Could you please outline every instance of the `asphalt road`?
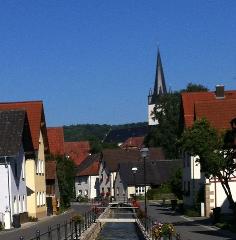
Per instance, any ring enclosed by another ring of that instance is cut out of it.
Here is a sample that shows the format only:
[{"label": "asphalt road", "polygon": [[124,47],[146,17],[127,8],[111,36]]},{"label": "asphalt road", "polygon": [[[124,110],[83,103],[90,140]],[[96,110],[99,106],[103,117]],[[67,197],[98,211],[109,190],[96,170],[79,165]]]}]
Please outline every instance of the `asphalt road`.
[{"label": "asphalt road", "polygon": [[[76,213],[80,213],[82,214],[90,209],[91,206],[87,204],[82,204],[74,203],[69,211],[57,216],[54,216],[46,217],[37,222],[33,223],[28,223],[22,224],[22,227],[18,229],[13,229],[8,231],[4,231],[0,232],[0,240],[18,240],[21,238],[19,237],[24,237],[24,240],[29,240],[36,236],[36,232],[40,230],[40,233],[44,233],[48,231],[48,227],[51,226],[52,228],[56,228],[57,224],[64,225],[65,221],[69,221],[70,217],[74,214]],[[46,234],[44,239],[44,237],[43,236],[40,240],[48,239],[47,238]],[[52,234],[57,234],[56,231]]]},{"label": "asphalt road", "polygon": [[231,233],[227,231],[221,230],[218,229],[212,226],[211,225],[209,220],[205,218],[186,218],[183,216],[179,215],[172,211],[167,208],[164,208],[156,204],[151,204],[151,202],[148,206],[147,211],[148,211],[148,215],[152,217],[155,221],[164,223],[166,222],[174,224],[175,227],[177,232],[180,233],[181,237],[182,240],[236,240],[236,234]]}]

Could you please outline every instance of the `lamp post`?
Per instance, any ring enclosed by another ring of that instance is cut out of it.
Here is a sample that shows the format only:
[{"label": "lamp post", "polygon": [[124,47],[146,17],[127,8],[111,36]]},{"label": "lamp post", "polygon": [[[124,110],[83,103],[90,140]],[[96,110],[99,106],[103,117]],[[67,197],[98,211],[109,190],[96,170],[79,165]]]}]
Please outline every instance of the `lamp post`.
[{"label": "lamp post", "polygon": [[134,182],[135,194],[134,192],[135,199],[136,201],[136,173],[138,169],[137,167],[134,167],[130,170],[132,170],[134,178]]},{"label": "lamp post", "polygon": [[145,231],[147,228],[147,203],[146,188],[146,160],[148,156],[149,150],[148,148],[143,148],[140,150],[141,154],[141,155],[143,159],[144,176],[144,190],[145,206]]}]

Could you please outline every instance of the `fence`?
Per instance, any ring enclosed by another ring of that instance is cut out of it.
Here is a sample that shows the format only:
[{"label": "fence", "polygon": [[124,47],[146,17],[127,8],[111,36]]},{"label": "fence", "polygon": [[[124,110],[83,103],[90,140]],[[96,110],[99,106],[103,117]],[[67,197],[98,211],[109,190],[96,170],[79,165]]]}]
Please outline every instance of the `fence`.
[{"label": "fence", "polygon": [[27,239],[22,236],[18,239],[21,240],[71,240],[75,240],[73,239],[79,240],[79,238],[82,234],[84,232],[94,223],[96,222],[96,220],[104,210],[104,208],[93,208],[93,209],[83,214],[81,219],[80,220],[75,217],[70,219],[62,224],[58,224],[53,226],[49,226],[46,232],[40,232],[40,230],[35,231],[35,236],[31,238],[27,238]]}]

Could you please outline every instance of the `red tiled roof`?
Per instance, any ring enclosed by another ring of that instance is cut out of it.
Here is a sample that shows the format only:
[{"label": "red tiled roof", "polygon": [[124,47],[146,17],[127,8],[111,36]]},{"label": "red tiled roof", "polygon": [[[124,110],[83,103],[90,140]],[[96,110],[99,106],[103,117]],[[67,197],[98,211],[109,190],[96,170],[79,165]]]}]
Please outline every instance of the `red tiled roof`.
[{"label": "red tiled roof", "polygon": [[49,143],[50,153],[54,155],[63,155],[65,154],[64,143],[64,132],[62,127],[49,127],[51,128],[47,128],[48,141]]},{"label": "red tiled roof", "polygon": [[76,175],[77,176],[90,176],[99,175],[99,170],[100,154],[93,154],[88,156],[87,157],[77,168]]},{"label": "red tiled roof", "polygon": [[48,147],[48,142],[46,130],[46,126],[44,114],[43,103],[42,101],[29,101],[25,102],[12,102],[0,103],[0,110],[1,110],[21,109],[26,110],[29,122],[30,128],[33,144],[35,150],[38,150],[39,145],[39,141],[40,129],[42,129],[43,138],[44,138],[45,149],[49,148]]},{"label": "red tiled roof", "polygon": [[80,141],[78,142],[66,142],[64,143],[65,149],[65,154],[69,156],[73,160],[76,165],[79,165],[89,154],[90,149],[90,145],[88,141]]},{"label": "red tiled roof", "polygon": [[236,102],[236,91],[225,91],[225,98],[216,98],[214,92],[200,92],[182,93],[182,102],[184,118],[184,127],[191,127],[193,124],[195,119],[203,118],[204,117],[209,120],[212,125],[218,129],[226,129],[230,127],[229,123],[232,119],[236,117],[235,100]]},{"label": "red tiled roof", "polygon": [[131,137],[127,139],[121,146],[121,148],[139,148],[143,145],[144,137]]},{"label": "red tiled roof", "polygon": [[99,161],[95,161],[90,164],[92,165],[90,165],[78,174],[80,175],[78,176],[91,176],[98,175],[99,173]]},{"label": "red tiled roof", "polygon": [[45,163],[45,167],[46,179],[55,179],[56,177],[56,161],[46,161]]}]

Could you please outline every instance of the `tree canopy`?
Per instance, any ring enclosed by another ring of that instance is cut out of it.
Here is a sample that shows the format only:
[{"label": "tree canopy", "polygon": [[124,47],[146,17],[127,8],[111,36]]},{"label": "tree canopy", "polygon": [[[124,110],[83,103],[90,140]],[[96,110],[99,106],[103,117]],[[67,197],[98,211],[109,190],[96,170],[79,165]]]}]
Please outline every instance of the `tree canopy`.
[{"label": "tree canopy", "polygon": [[211,126],[209,122],[205,119],[195,121],[192,128],[185,130],[180,141],[180,146],[181,144],[183,150],[191,155],[199,157],[197,161],[201,164],[201,169],[205,174],[206,178],[216,178],[220,181],[232,209],[235,211],[235,206],[231,191],[229,184],[230,179],[235,171],[236,169],[236,164],[234,160],[234,151],[232,147],[234,139],[232,138],[233,134],[232,131],[223,132],[219,132]]}]

